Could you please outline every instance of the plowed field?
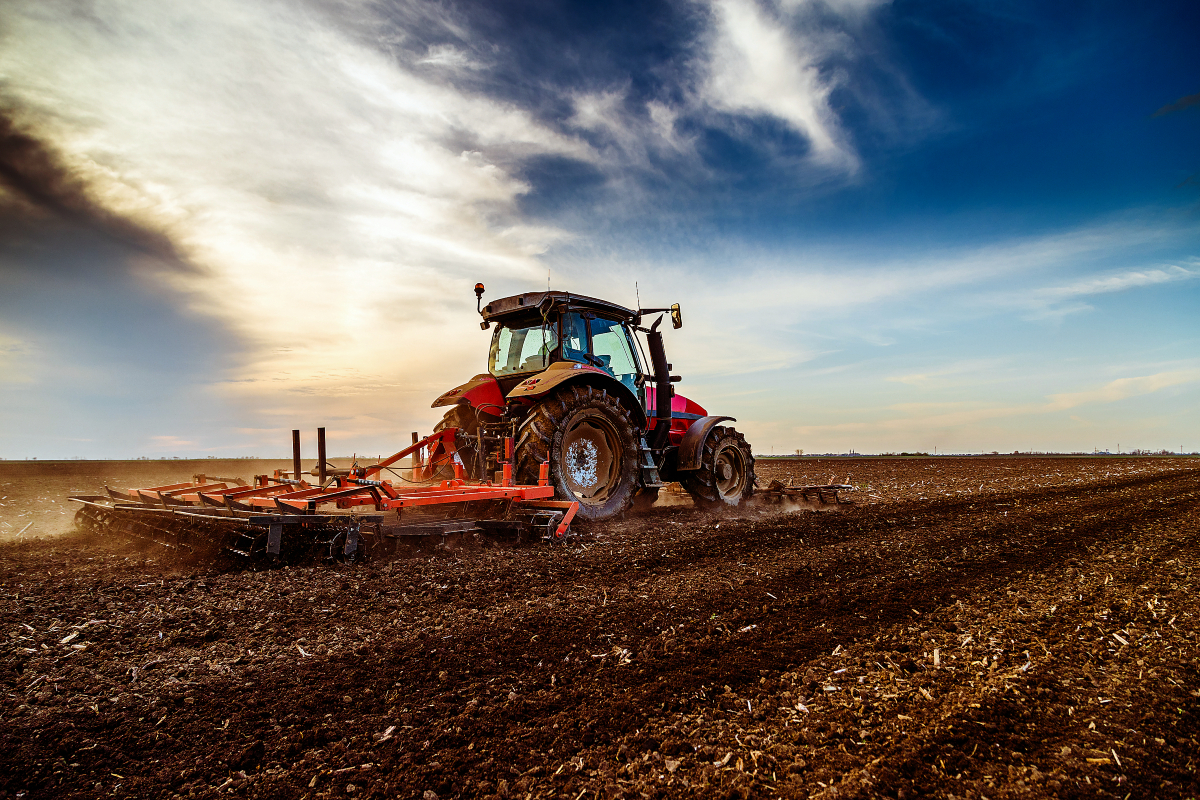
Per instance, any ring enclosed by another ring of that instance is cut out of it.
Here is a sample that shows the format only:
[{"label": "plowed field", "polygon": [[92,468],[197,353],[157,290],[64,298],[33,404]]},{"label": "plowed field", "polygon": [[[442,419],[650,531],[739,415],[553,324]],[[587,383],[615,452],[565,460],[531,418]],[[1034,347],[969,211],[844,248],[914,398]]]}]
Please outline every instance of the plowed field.
[{"label": "plowed field", "polygon": [[[0,792],[9,797],[602,797],[1184,797],[1197,795],[1200,676],[1194,572],[1200,553],[1200,461],[1184,459],[833,459],[762,463],[759,478],[856,484],[856,509],[826,514],[759,508],[715,516],[681,505],[577,531],[567,544],[478,549],[379,564],[294,566],[270,571],[165,561],[159,552],[68,534],[0,543],[0,625],[7,639],[0,654]],[[95,491],[95,465],[46,472],[0,464],[1,521],[62,517],[59,504],[70,490]],[[156,482],[148,464],[128,484]]]}]

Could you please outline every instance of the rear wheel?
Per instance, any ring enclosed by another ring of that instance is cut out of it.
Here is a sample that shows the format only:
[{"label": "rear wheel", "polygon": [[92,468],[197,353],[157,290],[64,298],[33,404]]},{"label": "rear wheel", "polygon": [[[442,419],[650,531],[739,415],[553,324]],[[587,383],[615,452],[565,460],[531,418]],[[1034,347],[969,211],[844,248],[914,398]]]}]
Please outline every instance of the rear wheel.
[{"label": "rear wheel", "polygon": [[733,428],[718,426],[710,432],[704,444],[700,468],[682,474],[682,484],[699,506],[709,507],[737,506],[752,494],[754,483],[754,458],[744,436]]},{"label": "rear wheel", "polygon": [[638,459],[637,432],[627,410],[604,390],[586,386],[571,386],[558,391],[533,408],[520,425],[516,443],[517,477],[521,483],[536,484],[541,464],[548,461],[550,481],[559,497],[580,502],[578,517],[594,521],[608,518],[627,510],[638,487]]}]

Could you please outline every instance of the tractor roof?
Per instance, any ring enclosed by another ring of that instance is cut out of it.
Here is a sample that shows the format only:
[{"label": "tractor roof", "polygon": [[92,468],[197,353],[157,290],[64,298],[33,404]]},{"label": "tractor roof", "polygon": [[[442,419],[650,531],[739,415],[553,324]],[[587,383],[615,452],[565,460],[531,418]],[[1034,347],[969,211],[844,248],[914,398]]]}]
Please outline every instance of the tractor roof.
[{"label": "tractor roof", "polygon": [[572,309],[581,310],[590,310],[627,319],[638,316],[636,311],[606,301],[562,291],[548,291],[526,293],[498,299],[491,301],[483,308],[481,313],[485,320],[501,319],[508,316],[525,315],[543,310],[548,312],[552,307],[565,305]]}]

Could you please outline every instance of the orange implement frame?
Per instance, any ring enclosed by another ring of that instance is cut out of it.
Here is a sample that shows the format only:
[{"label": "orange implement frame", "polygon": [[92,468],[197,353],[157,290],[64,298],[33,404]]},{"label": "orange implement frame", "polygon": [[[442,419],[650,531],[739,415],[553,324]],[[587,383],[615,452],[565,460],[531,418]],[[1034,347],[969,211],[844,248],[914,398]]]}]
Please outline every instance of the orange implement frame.
[{"label": "orange implement frame", "polygon": [[[380,511],[484,501],[504,501],[523,510],[557,512],[560,516],[552,536],[556,539],[564,538],[578,510],[578,502],[553,500],[555,492],[548,479],[548,464],[542,464],[537,485],[517,485],[513,479],[513,441],[505,438],[499,482],[468,480],[455,446],[457,430],[449,427],[420,440],[384,460],[365,467],[353,467],[318,486],[298,478],[284,478],[281,470],[272,476],[257,476],[253,487],[232,486],[196,475],[196,483],[127,490],[106,489],[115,500],[165,507],[202,506],[226,509],[226,513],[271,513],[289,515],[315,515],[321,506],[331,504],[342,510],[368,505]],[[411,457],[412,484],[398,486],[390,480],[379,480],[380,475],[405,457]],[[436,474],[449,466],[455,477],[434,482]]]}]

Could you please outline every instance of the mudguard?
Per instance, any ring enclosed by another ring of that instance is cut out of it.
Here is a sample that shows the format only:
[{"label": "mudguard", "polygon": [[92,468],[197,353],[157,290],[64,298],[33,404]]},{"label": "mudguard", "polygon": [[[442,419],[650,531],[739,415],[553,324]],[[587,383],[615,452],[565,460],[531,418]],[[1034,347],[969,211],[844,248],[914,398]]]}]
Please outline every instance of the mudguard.
[{"label": "mudguard", "polygon": [[717,424],[723,421],[736,421],[734,417],[724,416],[707,416],[693,422],[685,433],[678,450],[676,471],[683,471],[695,470],[700,467],[704,443],[708,435]]},{"label": "mudguard", "polygon": [[647,424],[646,414],[640,402],[632,391],[606,371],[592,365],[573,362],[557,362],[552,364],[544,371],[521,382],[507,395],[508,399],[538,399],[553,390],[569,383],[584,383],[601,388],[619,399],[629,410],[640,429],[644,431]]},{"label": "mudguard", "polygon": [[503,413],[505,403],[503,395],[498,382],[493,376],[487,373],[483,373],[475,376],[469,381],[441,395],[432,403],[431,407],[447,406],[466,401],[473,407],[482,409],[497,416]]}]

